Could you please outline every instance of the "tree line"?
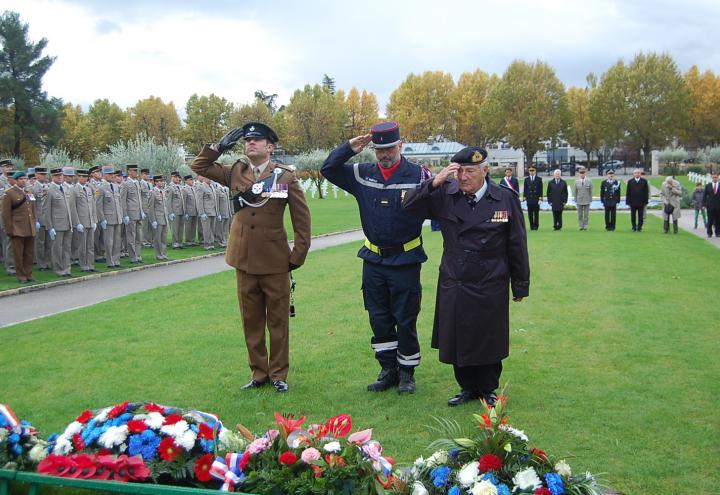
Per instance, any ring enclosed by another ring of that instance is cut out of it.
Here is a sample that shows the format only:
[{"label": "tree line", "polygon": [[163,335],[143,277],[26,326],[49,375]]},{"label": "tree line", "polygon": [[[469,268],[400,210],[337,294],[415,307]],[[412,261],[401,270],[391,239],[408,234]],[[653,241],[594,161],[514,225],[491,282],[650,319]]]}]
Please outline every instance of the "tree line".
[{"label": "tree line", "polygon": [[[585,87],[565,87],[548,62],[514,60],[502,75],[488,73],[479,69],[461,74],[457,82],[449,72],[433,71],[408,75],[391,94],[385,111],[386,117],[399,122],[405,139],[421,142],[429,138],[454,140],[469,145],[484,145],[501,140],[524,151],[527,163],[547,143],[565,142],[588,153],[601,154],[620,146],[639,151],[649,164],[651,150],[664,148],[672,142],[694,150],[720,144],[720,78],[709,70],[702,72],[695,65],[683,74],[671,56],[665,53],[638,53],[631,62],[619,61],[601,75],[588,74]],[[42,89],[42,78],[56,59],[42,55],[48,40],[29,41],[27,24],[22,23],[17,13],[5,12],[0,19],[0,153],[24,158],[29,162],[38,162],[40,155],[57,146],[66,150],[71,159],[89,162],[118,142],[133,140],[139,133],[161,142],[181,142],[188,153],[197,153],[204,143],[215,142],[228,130],[253,119],[271,124],[282,138],[282,147],[292,154],[333,147],[343,140],[366,132],[381,116],[376,96],[367,89],[336,90],[335,80],[326,74],[320,82],[295,90],[287,104],[277,107],[277,94],[258,89],[252,96],[252,103],[236,104],[219,95],[192,95],[185,104],[183,120],[174,104],[152,95],[125,109],[107,99],[98,99],[86,109],[47,95]]]}]

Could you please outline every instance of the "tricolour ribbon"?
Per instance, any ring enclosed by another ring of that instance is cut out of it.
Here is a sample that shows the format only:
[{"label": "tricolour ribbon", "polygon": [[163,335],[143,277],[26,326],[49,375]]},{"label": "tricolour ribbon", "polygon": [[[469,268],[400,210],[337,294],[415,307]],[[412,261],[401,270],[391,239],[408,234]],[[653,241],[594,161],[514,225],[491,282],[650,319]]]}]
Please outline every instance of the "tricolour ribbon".
[{"label": "tricolour ribbon", "polygon": [[0,404],[0,413],[5,419],[7,424],[14,430],[20,425],[20,422],[15,414],[10,407],[4,404]]},{"label": "tricolour ribbon", "polygon": [[235,485],[243,480],[246,477],[240,468],[240,461],[243,454],[231,453],[226,455],[224,459],[221,457],[216,457],[210,469],[210,473],[212,477],[223,482],[220,491],[232,491]]}]

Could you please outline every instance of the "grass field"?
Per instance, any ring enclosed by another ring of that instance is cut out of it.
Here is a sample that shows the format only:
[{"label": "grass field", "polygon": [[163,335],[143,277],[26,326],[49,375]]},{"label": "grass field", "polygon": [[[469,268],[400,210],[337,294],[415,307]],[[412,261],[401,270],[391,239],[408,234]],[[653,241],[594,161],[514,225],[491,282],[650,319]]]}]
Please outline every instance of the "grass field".
[{"label": "grass field", "polygon": [[[718,325],[720,310],[710,298],[717,287],[717,248],[688,233],[662,235],[659,219],[649,216],[647,232],[603,231],[602,214],[591,214],[590,231],[577,232],[574,213],[567,213],[563,232],[549,231],[550,214],[541,214],[541,230],[529,233],[532,279],[529,299],[511,305],[511,355],[504,363],[503,382],[509,382],[511,424],[527,432],[532,444],[556,455],[566,456],[575,471],[602,472],[617,490],[630,494],[717,494],[720,427],[716,412],[720,380]],[[417,372],[418,393],[402,398],[393,392],[370,394],[364,388],[378,372],[369,347],[370,332],[360,290],[361,261],[355,257],[358,246],[353,244],[310,253],[306,265],[297,271],[296,318],[291,319],[291,354],[290,393],[281,396],[269,388],[241,393],[238,387],[249,379],[232,271],[132,295],[90,307],[3,329],[4,351],[0,363],[1,401],[10,404],[19,416],[31,420],[44,436],[63,427],[85,408],[96,408],[128,400],[147,400],[214,411],[230,425],[240,422],[257,431],[269,426],[274,410],[308,415],[311,422],[342,412],[352,414],[356,429],[371,427],[388,454],[403,463],[412,462],[432,439],[425,428],[436,415],[468,421],[475,407],[448,408],[445,401],[457,391],[450,366],[440,364],[429,345],[441,240],[439,233],[425,232],[429,260],[423,267],[424,303],[418,325],[424,360]]]}]

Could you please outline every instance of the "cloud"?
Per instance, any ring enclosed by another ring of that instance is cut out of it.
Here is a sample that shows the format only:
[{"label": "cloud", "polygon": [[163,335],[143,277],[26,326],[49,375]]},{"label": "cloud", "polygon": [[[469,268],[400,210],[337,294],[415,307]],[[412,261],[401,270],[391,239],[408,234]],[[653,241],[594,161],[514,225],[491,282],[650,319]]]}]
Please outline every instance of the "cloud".
[{"label": "cloud", "polygon": [[100,19],[102,20],[97,21],[95,27],[95,32],[100,35],[113,33],[116,32],[121,32],[121,27],[117,24],[111,21],[104,19]]}]

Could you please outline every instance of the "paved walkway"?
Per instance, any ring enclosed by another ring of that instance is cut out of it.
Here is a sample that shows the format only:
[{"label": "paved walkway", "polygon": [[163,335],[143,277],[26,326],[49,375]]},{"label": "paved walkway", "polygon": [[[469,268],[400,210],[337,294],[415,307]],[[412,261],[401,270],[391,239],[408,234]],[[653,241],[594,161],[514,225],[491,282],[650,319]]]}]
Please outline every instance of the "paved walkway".
[{"label": "paved walkway", "polygon": [[[71,285],[58,285],[37,291],[0,298],[0,328],[95,304],[129,294],[172,284],[232,269],[225,262],[224,256],[211,257],[163,266],[154,266],[140,271],[116,272],[115,276],[95,278]],[[316,237],[312,240],[311,251],[364,239],[361,229],[346,232]]]},{"label": "paved walkway", "polygon": [[[681,209],[681,215],[678,222],[679,227],[706,240],[720,249],[720,238],[716,237],[708,238],[706,229],[703,224],[702,217],[699,217],[697,230],[694,227],[694,209]],[[659,210],[648,210],[648,212],[662,218],[662,212]],[[672,224],[671,226],[671,232],[672,230]]]}]

